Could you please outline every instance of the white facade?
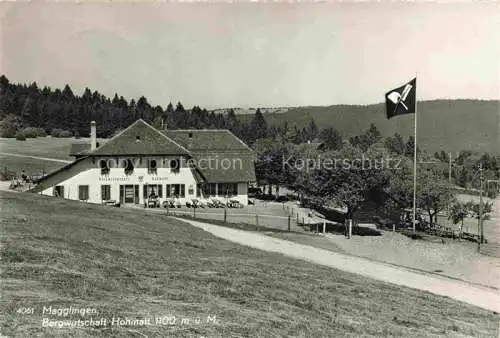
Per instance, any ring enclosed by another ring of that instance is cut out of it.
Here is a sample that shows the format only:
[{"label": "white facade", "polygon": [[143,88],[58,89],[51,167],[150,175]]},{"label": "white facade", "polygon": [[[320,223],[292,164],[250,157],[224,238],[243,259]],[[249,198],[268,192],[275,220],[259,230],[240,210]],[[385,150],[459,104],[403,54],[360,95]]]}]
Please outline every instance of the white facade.
[{"label": "white facade", "polygon": [[[80,200],[92,203],[100,203],[111,200],[123,205],[132,204],[144,205],[152,189],[161,203],[168,199],[173,199],[183,205],[192,200],[207,197],[223,200],[227,197],[221,187],[225,187],[229,184],[234,184],[234,192],[228,196],[230,200],[237,200],[244,205],[248,204],[247,189],[249,185],[245,182],[222,184],[224,183],[211,183],[215,188],[215,192],[208,196],[204,195],[201,188],[198,184],[191,168],[185,167],[173,169],[168,165],[173,158],[163,157],[158,156],[154,157],[96,157],[88,168],[55,185],[40,191],[42,195],[55,196],[60,192],[60,197],[72,200]],[[135,163],[133,171],[126,173],[124,167],[127,159]],[[101,170],[101,160],[108,162],[108,170]],[[152,170],[149,164],[152,159],[156,162],[156,169]],[[151,187],[145,192],[145,186]]]}]

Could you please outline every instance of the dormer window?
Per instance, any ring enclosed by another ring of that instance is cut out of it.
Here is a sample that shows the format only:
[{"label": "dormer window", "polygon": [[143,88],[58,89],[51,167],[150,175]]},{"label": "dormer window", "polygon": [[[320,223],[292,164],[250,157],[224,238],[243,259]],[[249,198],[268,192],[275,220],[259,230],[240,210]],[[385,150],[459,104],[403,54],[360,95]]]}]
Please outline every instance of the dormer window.
[{"label": "dormer window", "polygon": [[156,174],[157,170],[157,161],[154,159],[150,159],[148,162],[148,173],[151,174]]},{"label": "dormer window", "polygon": [[169,166],[172,173],[178,173],[180,170],[180,163],[179,159],[174,159],[170,160]]},{"label": "dormer window", "polygon": [[110,168],[109,170],[108,162],[105,160],[101,160],[100,159],[99,164],[101,171],[101,175],[105,175],[109,174]]},{"label": "dormer window", "polygon": [[126,175],[129,175],[133,173],[134,169],[134,165],[131,159],[127,159],[126,164],[124,171]]}]

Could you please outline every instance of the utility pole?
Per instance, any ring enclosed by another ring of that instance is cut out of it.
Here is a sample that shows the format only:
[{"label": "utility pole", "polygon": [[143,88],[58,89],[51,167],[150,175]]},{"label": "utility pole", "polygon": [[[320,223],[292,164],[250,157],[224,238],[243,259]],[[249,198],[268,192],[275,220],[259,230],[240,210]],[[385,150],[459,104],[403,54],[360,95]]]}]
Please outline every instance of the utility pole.
[{"label": "utility pole", "polygon": [[478,253],[480,250],[480,246],[483,242],[483,226],[482,222],[483,214],[483,170],[481,162],[479,165],[480,181],[480,196],[478,222]]},{"label": "utility pole", "polygon": [[484,238],[483,213],[483,170],[481,162],[479,167],[480,173],[480,196],[479,215],[479,222],[481,233],[481,244],[485,243],[484,242]]},{"label": "utility pole", "polygon": [[[452,182],[451,177],[452,179],[452,154],[453,153],[449,152],[449,159],[448,174],[449,188],[451,191],[452,187]],[[450,223],[447,223],[451,225],[452,223],[450,219],[450,201],[447,206],[447,218],[449,222]]]},{"label": "utility pole", "polygon": [[449,182],[451,185],[452,171],[452,155],[450,151],[449,153],[449,169],[448,176]]}]

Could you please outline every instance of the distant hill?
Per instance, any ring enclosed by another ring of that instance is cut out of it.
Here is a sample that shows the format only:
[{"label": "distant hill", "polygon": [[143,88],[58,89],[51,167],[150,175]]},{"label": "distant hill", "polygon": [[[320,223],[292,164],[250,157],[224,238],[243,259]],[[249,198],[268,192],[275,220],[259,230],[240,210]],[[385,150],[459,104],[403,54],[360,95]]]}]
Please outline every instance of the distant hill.
[{"label": "distant hill", "polygon": [[[475,100],[461,99],[459,100],[444,100],[422,101],[418,103],[418,141],[421,148],[431,152],[442,150],[448,151],[475,150],[483,152],[500,153],[500,106],[498,100]],[[406,137],[414,133],[414,115],[400,116],[387,121],[385,114],[385,103],[369,105],[336,105],[324,107],[303,107],[291,108],[283,113],[264,113],[268,125],[283,125],[286,120],[291,126],[295,124],[301,128],[307,125],[313,117],[319,128],[334,127],[345,136],[359,135],[373,122],[384,136],[390,136],[397,132]],[[244,120],[252,118],[246,115],[238,117]]]},{"label": "distant hill", "polygon": [[[222,108],[210,110],[208,111],[211,112],[213,111],[216,114],[226,114],[231,110],[229,109],[233,109],[236,115],[245,115],[249,114],[254,115],[257,109],[258,108],[241,108],[237,107],[239,108]],[[283,113],[287,112],[290,108],[286,107],[274,107],[270,108],[260,107],[259,108],[262,113]]]}]

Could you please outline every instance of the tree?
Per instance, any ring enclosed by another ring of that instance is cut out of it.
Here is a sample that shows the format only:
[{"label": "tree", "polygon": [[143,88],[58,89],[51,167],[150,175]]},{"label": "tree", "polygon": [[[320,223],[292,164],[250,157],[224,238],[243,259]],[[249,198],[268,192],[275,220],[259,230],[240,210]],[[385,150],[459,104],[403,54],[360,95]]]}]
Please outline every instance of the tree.
[{"label": "tree", "polygon": [[394,136],[386,138],[385,142],[385,146],[389,151],[398,155],[404,155],[406,150],[405,142],[404,142],[403,138],[400,134],[396,133],[395,132]]},{"label": "tree", "polygon": [[463,223],[464,219],[468,216],[470,210],[469,209],[469,205],[470,204],[457,201],[451,205],[449,210],[449,214],[448,218],[452,220],[453,224],[456,224],[461,223],[459,232],[461,238],[463,231]]},{"label": "tree", "polygon": [[256,176],[258,182],[264,182],[271,186],[274,185],[276,198],[279,197],[280,186],[291,184],[289,170],[286,164],[287,157],[291,156],[292,152],[290,144],[282,143],[277,143],[269,139],[264,139],[268,141],[266,146],[262,147],[263,139],[259,139],[260,147],[257,160],[255,166]]},{"label": "tree", "polygon": [[0,88],[1,90],[5,90],[8,86],[9,85],[9,81],[6,76],[2,74],[0,77]]},{"label": "tree", "polygon": [[250,131],[251,135],[250,136],[252,141],[255,141],[256,139],[265,138],[267,135],[267,124],[265,119],[259,108],[258,108],[250,124]]},{"label": "tree", "polygon": [[362,152],[359,148],[351,146],[347,146],[338,151],[327,152],[323,157],[325,159],[332,159],[332,161],[315,162],[313,171],[311,170],[312,177],[307,183],[306,192],[318,203],[325,205],[329,205],[333,204],[346,208],[346,219],[352,219],[361,205],[372,191],[381,190],[386,183],[387,171],[380,164],[382,158],[386,157],[386,153],[380,149],[372,149],[368,152]]},{"label": "tree", "polygon": [[[493,210],[493,203],[489,202],[483,202],[483,215],[482,220],[486,220],[490,219],[490,214]],[[473,216],[475,218],[479,220],[480,208],[480,203],[470,202],[469,203],[469,209]]]},{"label": "tree", "polygon": [[178,102],[176,106],[175,112],[178,113],[185,112],[185,110],[181,102]]},{"label": "tree", "polygon": [[405,146],[405,156],[409,157],[413,157],[414,155],[414,149],[415,143],[414,136],[409,136]]},{"label": "tree", "polygon": [[305,133],[304,137],[307,141],[311,141],[315,139],[318,135],[318,128],[314,120],[315,119],[311,119],[305,131]]},{"label": "tree", "polygon": [[[430,224],[435,224],[437,214],[446,208],[455,201],[455,195],[453,190],[448,181],[444,179],[438,170],[417,168],[416,206],[428,213]],[[407,161],[402,169],[394,173],[389,179],[389,184],[386,191],[397,204],[402,208],[411,208],[413,205],[413,171],[411,161]]]},{"label": "tree", "polygon": [[350,143],[354,146],[359,148],[363,151],[365,151],[373,145],[377,143],[381,140],[381,134],[374,124],[372,123],[369,128],[370,129],[366,130],[364,134],[358,136],[352,137],[351,136]]},{"label": "tree", "polygon": [[420,170],[417,179],[417,203],[418,207],[426,211],[429,216],[429,222],[431,225],[436,223],[436,217],[438,213],[448,207],[454,201],[455,195],[449,183],[440,176],[429,170]]},{"label": "tree", "polygon": [[342,136],[341,136],[340,132],[335,129],[330,127],[322,130],[319,135],[319,138],[322,142],[322,149],[327,150],[338,150],[342,148],[343,142]]}]

